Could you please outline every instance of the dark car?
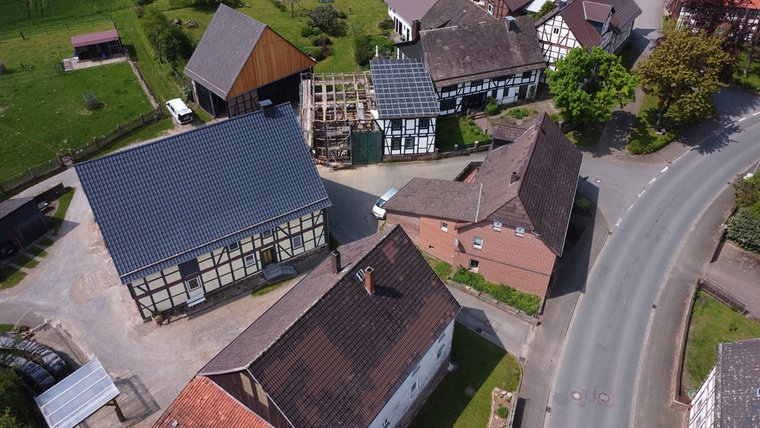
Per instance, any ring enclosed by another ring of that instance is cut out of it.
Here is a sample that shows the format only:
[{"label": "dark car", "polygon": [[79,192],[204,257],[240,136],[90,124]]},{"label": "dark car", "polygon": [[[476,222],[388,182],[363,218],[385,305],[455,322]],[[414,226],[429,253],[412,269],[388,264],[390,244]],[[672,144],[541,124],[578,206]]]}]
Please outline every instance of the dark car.
[{"label": "dark car", "polygon": [[5,258],[9,257],[14,254],[15,254],[17,250],[17,246],[12,242],[8,242],[0,248],[0,257]]}]

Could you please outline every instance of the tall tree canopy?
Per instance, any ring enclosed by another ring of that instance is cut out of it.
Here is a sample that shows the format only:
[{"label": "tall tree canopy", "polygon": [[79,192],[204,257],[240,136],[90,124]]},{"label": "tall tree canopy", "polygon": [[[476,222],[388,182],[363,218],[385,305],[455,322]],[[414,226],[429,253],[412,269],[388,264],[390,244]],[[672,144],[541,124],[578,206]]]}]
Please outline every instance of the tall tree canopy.
[{"label": "tall tree canopy", "polygon": [[547,70],[547,80],[556,107],[560,109],[565,120],[583,125],[595,122],[605,122],[610,120],[613,108],[617,105],[622,106],[635,99],[635,90],[638,80],[626,70],[618,56],[610,54],[595,46],[589,53],[585,48],[575,48],[569,51],[566,57],[557,61],[555,71]]},{"label": "tall tree canopy", "polygon": [[701,119],[711,114],[713,107],[711,95],[720,90],[723,85],[719,79],[720,74],[731,62],[731,56],[724,51],[721,38],[708,36],[703,32],[695,32],[688,28],[683,28],[667,34],[661,39],[651,53],[639,66],[635,72],[639,77],[646,93],[659,96],[657,128],[661,128],[663,116],[674,106],[673,119],[682,123]]},{"label": "tall tree canopy", "polygon": [[753,41],[753,29],[755,24],[756,12],[751,6],[751,0],[686,0],[683,6],[688,13],[688,19],[684,21],[684,24],[696,30],[701,30],[710,35],[717,34],[724,38],[724,48],[735,55],[745,51]]}]

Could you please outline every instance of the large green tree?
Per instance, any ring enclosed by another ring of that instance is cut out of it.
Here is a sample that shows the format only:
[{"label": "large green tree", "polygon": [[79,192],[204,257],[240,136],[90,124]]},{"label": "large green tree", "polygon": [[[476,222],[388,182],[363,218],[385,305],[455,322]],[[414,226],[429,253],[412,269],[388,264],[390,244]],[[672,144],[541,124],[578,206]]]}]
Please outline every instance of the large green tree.
[{"label": "large green tree", "polygon": [[608,53],[595,46],[590,52],[583,48],[572,48],[566,57],[557,61],[555,70],[547,70],[547,82],[554,97],[554,105],[559,108],[564,119],[573,123],[584,125],[609,121],[614,107],[622,106],[635,99],[636,78],[628,72],[621,62],[620,57]]},{"label": "large green tree", "polygon": [[718,78],[731,61],[731,57],[724,51],[721,38],[709,36],[703,32],[695,32],[687,28],[668,33],[660,40],[651,53],[639,66],[635,72],[639,76],[645,92],[659,97],[658,114],[655,128],[660,129],[663,117],[670,112],[674,120],[681,123],[687,123],[709,116],[713,109],[712,94],[716,93],[723,85]]}]

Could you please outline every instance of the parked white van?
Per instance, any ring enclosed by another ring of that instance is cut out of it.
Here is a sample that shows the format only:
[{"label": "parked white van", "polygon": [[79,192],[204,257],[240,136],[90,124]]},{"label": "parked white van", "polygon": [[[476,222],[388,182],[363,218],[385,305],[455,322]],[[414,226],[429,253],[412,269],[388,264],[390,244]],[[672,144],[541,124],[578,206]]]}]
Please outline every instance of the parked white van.
[{"label": "parked white van", "polygon": [[384,219],[386,215],[386,211],[384,207],[385,203],[393,196],[399,191],[394,188],[390,188],[379,198],[373,207],[372,212],[375,217],[379,219]]},{"label": "parked white van", "polygon": [[183,124],[187,123],[192,122],[193,118],[193,112],[181,99],[177,98],[166,102],[166,107],[170,113],[179,124]]}]

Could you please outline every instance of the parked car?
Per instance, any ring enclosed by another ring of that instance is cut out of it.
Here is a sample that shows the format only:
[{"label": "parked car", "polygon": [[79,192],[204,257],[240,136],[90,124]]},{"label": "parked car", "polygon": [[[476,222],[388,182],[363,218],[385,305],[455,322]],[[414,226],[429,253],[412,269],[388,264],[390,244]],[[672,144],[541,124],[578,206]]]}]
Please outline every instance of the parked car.
[{"label": "parked car", "polygon": [[398,192],[398,190],[394,188],[390,188],[380,197],[372,208],[372,212],[375,217],[379,219],[385,219],[386,211],[383,207],[388,200]]},{"label": "parked car", "polygon": [[193,112],[181,99],[177,98],[166,102],[166,106],[169,112],[172,116],[179,124],[183,124],[187,123],[192,122],[193,118]]},{"label": "parked car", "polygon": [[0,247],[0,258],[6,258],[16,253],[17,249],[17,245],[12,242],[9,242]]}]

